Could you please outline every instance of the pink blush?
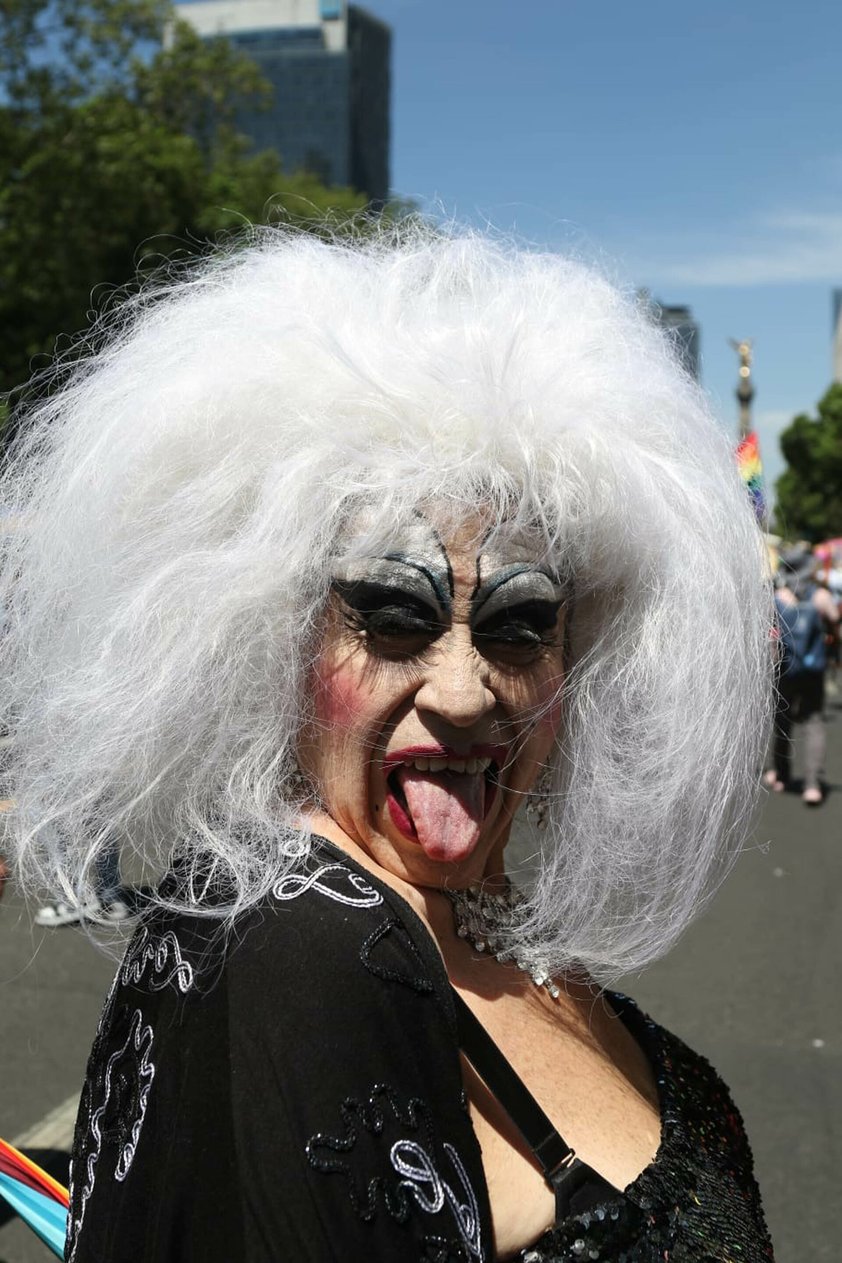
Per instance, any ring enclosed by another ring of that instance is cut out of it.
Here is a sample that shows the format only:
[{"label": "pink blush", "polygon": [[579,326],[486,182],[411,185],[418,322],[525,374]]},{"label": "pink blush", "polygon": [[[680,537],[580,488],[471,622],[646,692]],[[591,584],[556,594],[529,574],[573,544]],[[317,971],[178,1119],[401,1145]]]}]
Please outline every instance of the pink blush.
[{"label": "pink blush", "polygon": [[350,726],[365,707],[367,693],[355,679],[355,672],[335,669],[326,676],[321,675],[317,669],[314,675],[314,697],[316,718],[329,726],[342,728]]}]

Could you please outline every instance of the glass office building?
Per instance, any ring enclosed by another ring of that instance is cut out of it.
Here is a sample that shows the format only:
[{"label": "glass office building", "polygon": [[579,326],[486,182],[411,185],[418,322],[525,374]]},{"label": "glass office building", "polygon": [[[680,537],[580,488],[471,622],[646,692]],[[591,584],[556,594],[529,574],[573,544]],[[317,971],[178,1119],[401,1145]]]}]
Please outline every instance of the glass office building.
[{"label": "glass office building", "polygon": [[287,171],[308,168],[329,184],[348,185],[366,194],[374,204],[383,204],[389,193],[390,95],[391,31],[385,24],[346,0],[198,0],[175,5],[179,16],[191,23],[203,38],[226,37],[255,60],[274,90],[270,109],[247,111],[237,120],[241,131],[250,138],[255,149],[276,148]]},{"label": "glass office building", "polygon": [[647,289],[642,288],[637,291],[637,299],[652,321],[666,331],[672,341],[685,368],[696,380],[700,380],[700,328],[693,316],[690,308],[683,305],[666,305],[653,298]]},{"label": "glass office building", "polygon": [[697,381],[700,377],[700,329],[688,306],[668,306],[656,302],[654,315],[657,322],[668,331],[674,340],[685,367]]}]

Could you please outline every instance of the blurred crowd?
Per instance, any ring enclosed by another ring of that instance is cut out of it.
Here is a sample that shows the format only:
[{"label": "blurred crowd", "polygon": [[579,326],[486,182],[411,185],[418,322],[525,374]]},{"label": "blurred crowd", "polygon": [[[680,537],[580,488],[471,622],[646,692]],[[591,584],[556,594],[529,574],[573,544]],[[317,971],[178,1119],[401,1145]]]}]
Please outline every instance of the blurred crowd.
[{"label": "blurred crowd", "polygon": [[[826,742],[825,711],[826,694],[839,695],[840,621],[842,614],[842,538],[812,548],[808,543],[780,549],[773,543],[771,554],[775,588],[779,676],[774,722],[767,769],[764,775],[766,786],[775,793],[797,788],[806,806],[817,807],[824,801],[827,786],[824,779]],[[794,778],[794,724],[803,730],[801,758],[802,778]]]}]

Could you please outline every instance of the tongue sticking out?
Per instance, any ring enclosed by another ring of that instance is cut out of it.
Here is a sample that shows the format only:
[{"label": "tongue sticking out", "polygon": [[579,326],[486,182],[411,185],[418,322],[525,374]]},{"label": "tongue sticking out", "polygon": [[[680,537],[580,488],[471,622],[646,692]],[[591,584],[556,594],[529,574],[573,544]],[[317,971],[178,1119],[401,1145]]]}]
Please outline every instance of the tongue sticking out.
[{"label": "tongue sticking out", "polygon": [[431,773],[404,766],[397,773],[420,845],[428,857],[437,861],[456,862],[470,855],[478,841],[485,813],[486,781],[483,773],[463,774],[451,772]]}]

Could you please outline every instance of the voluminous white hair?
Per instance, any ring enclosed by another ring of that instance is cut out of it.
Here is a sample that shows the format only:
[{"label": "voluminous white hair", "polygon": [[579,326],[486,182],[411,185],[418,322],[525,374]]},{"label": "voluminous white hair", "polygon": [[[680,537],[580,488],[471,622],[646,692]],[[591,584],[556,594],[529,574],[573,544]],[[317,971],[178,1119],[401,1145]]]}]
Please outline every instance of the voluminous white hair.
[{"label": "voluminous white hair", "polygon": [[157,872],[180,853],[188,903],[209,885],[231,893],[215,910],[229,918],[264,895],[308,838],[292,832],[304,792],[295,771],[296,736],[307,710],[306,678],[339,540],[362,506],[374,532],[431,502],[469,518],[481,502],[494,514],[527,522],[574,590],[563,732],[553,768],[546,829],[535,836],[542,863],[522,933],[559,968],[585,969],[601,980],[644,965],[669,947],[716,884],[747,835],[769,707],[771,602],[758,532],[728,444],[667,341],[630,298],[577,262],[464,234],[398,226],[350,243],[270,230],[135,298],[110,317],[106,336],[30,414],[5,478],[4,503],[17,515],[3,542],[7,626],[0,649],[19,869],[32,885],[86,898],[97,859],[114,844],[134,850]]}]

